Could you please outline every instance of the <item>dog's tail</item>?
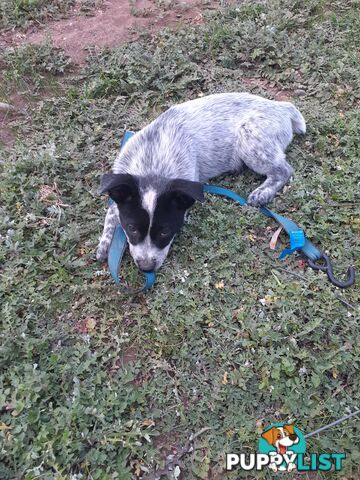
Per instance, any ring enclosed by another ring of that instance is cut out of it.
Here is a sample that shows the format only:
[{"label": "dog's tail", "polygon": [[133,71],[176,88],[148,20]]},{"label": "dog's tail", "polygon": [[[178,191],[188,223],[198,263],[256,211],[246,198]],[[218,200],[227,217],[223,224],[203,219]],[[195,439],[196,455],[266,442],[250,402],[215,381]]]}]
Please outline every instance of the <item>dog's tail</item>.
[{"label": "dog's tail", "polygon": [[306,123],[302,115],[298,109],[293,105],[289,103],[290,107],[290,116],[292,124],[293,131],[298,134],[305,134],[306,132]]}]

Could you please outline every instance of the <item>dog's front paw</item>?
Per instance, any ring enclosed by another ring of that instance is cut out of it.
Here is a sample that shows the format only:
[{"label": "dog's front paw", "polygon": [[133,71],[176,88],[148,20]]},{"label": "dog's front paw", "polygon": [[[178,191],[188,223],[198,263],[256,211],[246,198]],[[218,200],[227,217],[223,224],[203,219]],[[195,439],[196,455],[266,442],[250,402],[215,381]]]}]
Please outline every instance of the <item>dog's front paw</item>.
[{"label": "dog's front paw", "polygon": [[265,205],[271,201],[274,195],[272,191],[271,190],[267,188],[263,188],[259,187],[250,194],[247,201],[248,205],[252,206],[257,207]]},{"label": "dog's front paw", "polygon": [[96,254],[96,260],[99,262],[104,263],[107,259],[108,254],[108,250],[107,246],[103,245],[100,244],[97,249]]}]

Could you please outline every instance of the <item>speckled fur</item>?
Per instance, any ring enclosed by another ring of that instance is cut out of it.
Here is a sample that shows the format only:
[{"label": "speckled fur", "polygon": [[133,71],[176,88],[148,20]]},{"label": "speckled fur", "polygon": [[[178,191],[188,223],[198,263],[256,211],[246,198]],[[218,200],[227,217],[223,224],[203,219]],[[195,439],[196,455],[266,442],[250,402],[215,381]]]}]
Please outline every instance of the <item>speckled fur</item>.
[{"label": "speckled fur", "polygon": [[[248,204],[255,206],[264,205],[271,201],[275,195],[288,181],[293,174],[293,170],[286,160],[285,151],[292,139],[294,132],[304,134],[306,130],[305,122],[301,114],[291,103],[267,100],[247,93],[225,93],[207,96],[173,106],[128,140],[117,156],[112,169],[113,173],[127,173],[140,177],[140,191],[144,194],[149,187],[159,192],[164,190],[169,180],[179,178],[202,182],[228,172],[241,172],[244,166],[266,177],[265,181],[248,196]],[[105,260],[115,227],[120,222],[116,205],[108,208],[103,232],[97,251],[97,259]]]}]

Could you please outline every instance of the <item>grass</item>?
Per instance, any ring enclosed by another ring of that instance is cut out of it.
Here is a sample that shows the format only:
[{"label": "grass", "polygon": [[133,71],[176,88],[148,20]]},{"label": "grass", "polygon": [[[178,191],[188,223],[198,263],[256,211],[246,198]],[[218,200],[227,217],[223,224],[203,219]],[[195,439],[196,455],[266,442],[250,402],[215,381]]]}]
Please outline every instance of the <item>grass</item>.
[{"label": "grass", "polygon": [[[225,200],[209,196],[205,204],[192,208],[189,220],[176,241],[153,289],[132,299],[120,295],[106,273],[92,259],[101,228],[107,201],[94,195],[102,173],[110,167],[125,128],[138,130],[172,103],[214,91],[250,90],[271,98],[266,86],[304,94],[292,98],[309,122],[306,138],[296,138],[287,155],[297,174],[287,193],[278,196],[271,207],[303,225],[309,237],[332,255],[337,275],[360,258],[358,180],[360,175],[357,125],[359,20],[355,2],[295,1],[243,3],[237,8],[219,11],[203,26],[161,31],[155,39],[145,35],[136,43],[91,55],[82,73],[56,78],[60,88],[34,104],[30,123],[18,122],[18,140],[12,147],[0,150],[1,232],[0,462],[0,479],[132,479],[164,466],[166,456],[183,447],[191,433],[209,427],[196,441],[195,450],[183,458],[182,479],[223,478],[226,452],[255,451],[262,428],[273,422],[293,420],[305,434],[359,407],[359,286],[340,292],[329,284],[324,274],[304,268],[296,255],[280,264],[268,243],[277,226],[249,207],[241,208]],[[1,57],[9,68],[2,87],[7,96],[20,81],[26,96],[47,80],[42,65],[66,66],[57,51],[32,49],[32,61],[22,72],[30,53],[7,51]],[[354,421],[310,439],[309,452],[347,452],[342,478],[358,478],[358,424]],[[247,195],[260,180],[249,173],[242,177],[226,177],[220,183]],[[122,273],[132,285],[139,280],[133,264],[127,257]],[[226,476],[231,479],[254,476],[236,471]],[[270,478],[266,470],[256,478]]]},{"label": "grass", "polygon": [[98,6],[101,0],[80,0],[76,2],[75,0],[0,0],[0,28],[17,27],[22,27],[26,28],[32,25],[41,26],[50,20],[58,20],[65,17],[77,6],[78,10],[85,13],[89,12]]}]

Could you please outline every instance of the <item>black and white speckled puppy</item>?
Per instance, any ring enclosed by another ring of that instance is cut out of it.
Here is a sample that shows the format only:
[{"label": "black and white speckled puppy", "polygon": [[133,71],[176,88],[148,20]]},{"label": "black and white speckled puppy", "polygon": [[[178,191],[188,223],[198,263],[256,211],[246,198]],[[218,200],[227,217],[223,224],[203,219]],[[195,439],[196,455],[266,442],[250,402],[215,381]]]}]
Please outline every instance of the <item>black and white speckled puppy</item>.
[{"label": "black and white speckled puppy", "polygon": [[97,260],[105,260],[115,227],[120,222],[126,233],[131,254],[139,268],[146,271],[160,268],[165,259],[175,235],[181,228],[186,210],[197,200],[203,200],[203,183],[209,179],[228,172],[241,172],[244,166],[266,177],[265,181],[249,195],[248,204],[255,206],[266,205],[288,181],[294,172],[287,162],[284,152],[291,141],[294,133],[305,134],[306,126],[303,116],[291,103],[268,100],[248,93],[223,93],[200,98],[171,107],[154,121],[133,136],[120,151],[113,165],[112,172],[103,176],[99,193],[108,192],[115,203],[109,208],[106,216],[104,230],[97,249]]}]

